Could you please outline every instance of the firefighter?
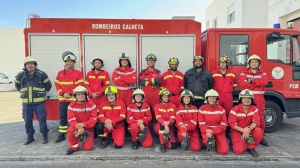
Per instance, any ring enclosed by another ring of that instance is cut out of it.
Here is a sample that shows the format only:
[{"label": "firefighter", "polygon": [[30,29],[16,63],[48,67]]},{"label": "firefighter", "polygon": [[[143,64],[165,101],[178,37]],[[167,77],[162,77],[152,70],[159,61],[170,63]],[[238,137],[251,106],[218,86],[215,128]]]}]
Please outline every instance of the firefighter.
[{"label": "firefighter", "polygon": [[[254,92],[254,102],[256,105],[258,109],[260,117],[260,127],[263,131],[264,133],[265,125],[264,115],[265,111],[265,99],[264,97],[265,87],[268,83],[268,78],[265,72],[264,72],[260,70],[261,60],[259,56],[254,54],[255,55],[250,56],[247,61],[248,67],[246,71],[240,74],[240,76],[239,81],[242,89],[248,89]],[[269,143],[263,138],[261,142],[259,143],[265,146],[269,146]]]},{"label": "firefighter", "polygon": [[125,128],[124,123],[126,116],[126,108],[124,102],[120,100],[117,100],[118,92],[117,88],[114,86],[110,86],[106,88],[105,93],[107,100],[99,106],[100,114],[99,112],[98,121],[96,124],[96,130],[98,134],[101,138],[100,139],[100,148],[103,149],[105,148],[109,145],[111,138],[107,135],[112,134],[114,148],[119,149],[123,147],[125,139]]},{"label": "firefighter", "polygon": [[[218,92],[212,89],[211,89],[206,92],[205,97],[205,104],[200,107],[199,112],[198,119],[200,131],[203,139],[203,142],[206,146],[206,150],[208,151],[211,149],[215,150],[220,154],[225,155],[227,154],[229,150],[229,146],[227,141],[225,132],[227,124],[226,113],[223,107],[218,104],[218,101],[219,97]],[[214,146],[210,146],[213,142]],[[208,147],[213,147],[211,148]]]},{"label": "firefighter", "polygon": [[69,155],[78,150],[79,150],[79,142],[82,142],[82,145],[83,149],[88,151],[92,149],[94,146],[94,128],[97,121],[97,113],[96,106],[92,101],[88,100],[88,92],[86,88],[82,86],[78,86],[74,89],[73,94],[75,98],[75,101],[71,102],[68,107],[68,122],[70,126],[69,127],[67,131],[67,138],[70,146],[66,153],[68,155]]},{"label": "firefighter", "polygon": [[47,135],[49,131],[47,127],[46,117],[47,113],[45,107],[45,100],[46,92],[50,90],[52,86],[51,82],[46,73],[38,69],[37,68],[37,60],[33,57],[29,56],[24,59],[24,66],[23,71],[17,74],[15,81],[15,85],[16,89],[20,92],[20,96],[22,101],[22,115],[25,122],[25,126],[27,137],[27,139],[24,145],[27,145],[34,141],[34,136],[35,131],[33,125],[33,113],[35,112],[37,118],[39,122],[40,130],[43,137],[42,141],[42,145],[48,143],[48,137]]},{"label": "firefighter", "polygon": [[72,52],[68,51],[67,51],[62,54],[62,58],[65,63],[65,68],[62,70],[58,72],[55,82],[56,89],[58,93],[59,97],[59,105],[60,119],[59,130],[59,134],[54,143],[58,143],[65,140],[65,135],[67,132],[68,127],[67,116],[67,109],[70,102],[74,101],[74,97],[72,93],[75,88],[80,85],[84,85],[84,79],[83,81],[82,73],[78,70],[74,69],[74,66],[76,62],[76,57]]},{"label": "firefighter", "polygon": [[250,154],[250,155],[254,157],[258,157],[258,154],[255,149],[259,144],[263,138],[263,132],[260,126],[260,116],[257,108],[254,104],[254,96],[252,91],[245,89],[240,92],[239,97],[239,104],[232,109],[229,115],[228,120],[228,124],[231,129],[231,139],[233,147],[233,152],[236,154],[242,154],[245,150],[247,145],[247,150]]},{"label": "firefighter", "polygon": [[145,102],[143,102],[144,96],[144,92],[140,89],[136,89],[133,93],[132,97],[134,102],[127,107],[127,123],[129,124],[128,129],[131,134],[133,143],[132,147],[135,151],[138,147],[139,143],[141,143],[145,148],[149,148],[153,146],[153,141],[152,136],[149,129],[148,124],[152,119],[152,117],[149,105]]},{"label": "firefighter", "polygon": [[193,60],[194,67],[190,69],[185,73],[184,78],[184,88],[190,90],[194,95],[194,105],[198,108],[202,105],[204,104],[204,100],[205,100],[204,96],[206,92],[207,91],[213,87],[213,80],[212,76],[210,72],[204,68],[203,64],[204,62],[204,58],[201,56],[198,55],[194,57]]},{"label": "firefighter", "polygon": [[197,120],[197,115],[198,111],[197,107],[193,105],[193,96],[192,92],[188,90],[184,90],[181,94],[181,104],[178,108],[176,114],[176,124],[178,131],[178,140],[181,144],[181,148],[185,150],[200,151],[201,147],[200,142],[200,135],[197,129],[196,130]]},{"label": "firefighter", "polygon": [[[152,114],[152,116],[155,116],[154,108],[156,104],[157,104],[160,102],[159,95],[159,89],[161,81],[161,74],[160,70],[154,68],[156,60],[157,62],[157,56],[152,53],[151,53],[147,55],[145,59],[147,62],[148,67],[147,68],[142,70],[139,76],[139,82],[142,87],[145,94],[145,102],[150,105]],[[153,123],[155,122],[155,118],[153,117],[152,121]]]},{"label": "firefighter", "polygon": [[104,65],[103,61],[99,58],[94,58],[91,64],[93,65],[93,69],[87,73],[85,82],[87,90],[88,90],[89,94],[89,99],[93,101],[96,105],[97,107],[101,106],[99,105],[106,100],[106,98],[104,94],[105,89],[109,86],[110,82],[110,78],[108,72],[102,69]]},{"label": "firefighter", "polygon": [[175,104],[176,106],[177,107],[181,105],[180,100],[180,95],[184,88],[184,77],[183,73],[177,70],[179,63],[179,62],[178,58],[174,57],[173,57],[168,60],[169,67],[170,69],[168,70],[164,73],[163,74],[161,78],[161,87],[167,88],[170,92],[171,94],[170,98],[170,102]]},{"label": "firefighter", "polygon": [[131,98],[133,91],[132,87],[136,82],[136,71],[132,68],[131,67],[130,59],[129,56],[124,53],[123,52],[119,58],[119,67],[115,69],[112,76],[112,80],[119,92],[118,95],[118,100],[122,100],[126,105],[126,106],[132,103],[132,99]]},{"label": "firefighter", "polygon": [[159,98],[160,96],[161,103],[157,104],[154,109],[155,113],[155,116],[158,122],[154,124],[154,131],[159,135],[160,147],[160,151],[162,152],[166,152],[166,148],[172,149],[176,149],[177,148],[177,144],[175,135],[174,130],[174,126],[176,118],[176,106],[172,103],[168,102],[170,101],[170,94],[169,90],[165,89],[161,89],[159,93]]}]

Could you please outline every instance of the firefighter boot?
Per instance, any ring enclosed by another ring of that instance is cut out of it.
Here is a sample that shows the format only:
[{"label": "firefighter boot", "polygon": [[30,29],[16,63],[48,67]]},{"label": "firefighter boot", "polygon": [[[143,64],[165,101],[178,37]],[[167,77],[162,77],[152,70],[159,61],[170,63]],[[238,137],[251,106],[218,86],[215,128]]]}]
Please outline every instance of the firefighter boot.
[{"label": "firefighter boot", "polygon": [[259,156],[255,149],[247,149],[247,152],[253,157],[258,157]]},{"label": "firefighter boot", "polygon": [[190,137],[188,136],[184,138],[183,139],[181,143],[181,148],[184,150],[188,150],[190,145]]},{"label": "firefighter boot", "polygon": [[264,146],[269,146],[269,143],[263,138],[261,142],[259,143]]},{"label": "firefighter boot", "polygon": [[26,142],[24,142],[24,145],[27,145],[34,141],[34,139],[33,135],[28,135]]},{"label": "firefighter boot", "polygon": [[48,143],[48,138],[47,133],[43,133],[43,137],[42,144],[44,144]]},{"label": "firefighter boot", "polygon": [[69,148],[66,153],[66,155],[70,155],[74,153],[75,151],[73,149]]},{"label": "firefighter boot", "polygon": [[55,143],[59,143],[65,140],[66,138],[65,139],[65,134],[59,133],[59,136],[55,139]]},{"label": "firefighter boot", "polygon": [[137,150],[138,148],[138,142],[133,142],[132,149]]},{"label": "firefighter boot", "polygon": [[110,143],[110,139],[108,138],[102,138],[100,139],[100,143],[99,147],[102,149],[106,148]]},{"label": "firefighter boot", "polygon": [[160,144],[160,151],[164,153],[165,151],[166,153],[166,145],[164,144]]}]

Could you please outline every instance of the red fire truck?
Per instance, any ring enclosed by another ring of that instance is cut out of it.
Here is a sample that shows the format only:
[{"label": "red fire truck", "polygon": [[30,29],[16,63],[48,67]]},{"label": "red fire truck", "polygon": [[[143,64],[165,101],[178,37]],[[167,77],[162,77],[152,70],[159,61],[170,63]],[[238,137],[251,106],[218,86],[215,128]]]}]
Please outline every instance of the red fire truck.
[{"label": "red fire truck", "polygon": [[[136,69],[138,75],[146,66],[145,56],[150,53],[155,53],[158,58],[155,67],[163,72],[168,69],[168,58],[174,56],[178,57],[180,62],[179,66],[179,70],[184,72],[193,66],[192,61],[194,55],[202,54],[205,58],[205,65],[210,71],[217,67],[217,60],[221,55],[226,54],[231,58],[232,62],[230,66],[234,68],[238,75],[247,68],[246,61],[249,55],[256,54],[262,57],[262,62],[261,68],[267,73],[270,80],[265,95],[267,101],[266,106],[266,114],[265,118],[267,126],[266,132],[272,132],[278,129],[282,122],[284,112],[288,118],[300,116],[300,108],[296,105],[300,103],[300,69],[298,36],[299,32],[295,30],[275,29],[209,29],[201,34],[201,23],[192,20],[182,19],[156,20],[118,19],[86,19],[30,18],[30,27],[24,29],[26,55],[31,55],[37,58],[39,67],[48,74],[53,83],[57,72],[64,68],[64,63],[61,58],[61,54],[65,51],[71,51],[78,56],[75,67],[83,72],[84,76],[92,67],[91,62],[94,57],[101,57],[104,62],[104,67],[111,75],[113,71],[118,65],[118,57],[124,52],[130,55],[132,67]],[[55,120],[59,119],[58,105],[58,96],[54,86],[47,95],[46,107],[48,114],[47,120]],[[234,93],[235,98],[240,89],[238,87]]]}]

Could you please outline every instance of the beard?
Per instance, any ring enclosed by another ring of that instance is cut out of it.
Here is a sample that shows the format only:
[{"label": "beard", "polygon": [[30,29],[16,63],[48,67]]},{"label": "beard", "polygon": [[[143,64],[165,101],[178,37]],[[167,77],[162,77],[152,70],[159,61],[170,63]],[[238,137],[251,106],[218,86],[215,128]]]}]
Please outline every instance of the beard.
[{"label": "beard", "polygon": [[203,64],[201,65],[194,65],[196,69],[198,69],[203,68]]},{"label": "beard", "polygon": [[171,67],[169,68],[173,71],[177,71],[177,67]]}]

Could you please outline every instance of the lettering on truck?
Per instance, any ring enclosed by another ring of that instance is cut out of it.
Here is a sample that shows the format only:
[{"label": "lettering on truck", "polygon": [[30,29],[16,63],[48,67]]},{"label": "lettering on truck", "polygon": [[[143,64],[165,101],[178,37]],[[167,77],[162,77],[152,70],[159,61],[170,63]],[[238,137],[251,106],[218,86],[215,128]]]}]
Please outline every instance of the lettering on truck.
[{"label": "lettering on truck", "polygon": [[131,30],[143,30],[143,27],[145,27],[141,24],[92,24],[92,29],[116,29]]}]

